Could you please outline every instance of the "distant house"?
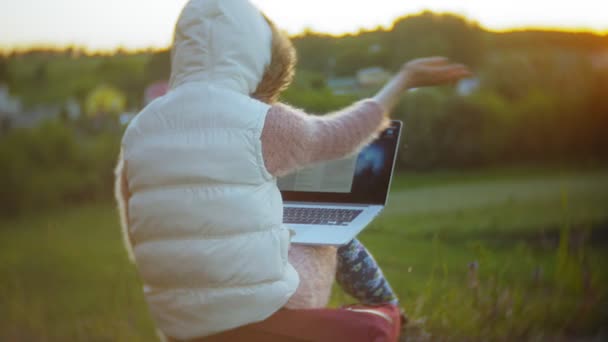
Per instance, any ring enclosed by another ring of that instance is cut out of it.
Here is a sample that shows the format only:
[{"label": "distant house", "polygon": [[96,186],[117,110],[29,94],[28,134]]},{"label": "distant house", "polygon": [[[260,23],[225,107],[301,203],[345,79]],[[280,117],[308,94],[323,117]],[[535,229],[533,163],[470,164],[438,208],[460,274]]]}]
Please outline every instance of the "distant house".
[{"label": "distant house", "polygon": [[137,114],[138,113],[130,112],[124,112],[119,115],[119,121],[120,125],[125,126],[129,124]]},{"label": "distant house", "polygon": [[64,111],[68,119],[76,119],[80,114],[80,106],[76,100],[72,98],[67,100],[63,106],[59,105],[38,105],[33,107],[23,108],[22,104],[19,98],[11,96],[8,91],[8,87],[4,85],[0,85],[0,133],[15,128],[33,128],[48,120],[57,120]]},{"label": "distant house", "polygon": [[480,80],[477,78],[467,78],[461,80],[457,83],[456,90],[457,93],[462,96],[467,96],[472,94],[478,90],[480,86]]},{"label": "distant house", "polygon": [[358,71],[356,77],[358,82],[361,87],[376,87],[382,85],[387,82],[391,78],[391,74],[384,69],[380,67],[370,67]]},{"label": "distant house", "polygon": [[0,133],[7,131],[11,128],[15,126],[15,122],[19,116],[18,114],[22,111],[22,107],[21,102],[18,98],[11,96],[9,92],[8,86],[0,84]]},{"label": "distant house", "polygon": [[5,113],[11,113],[15,114],[20,112],[22,109],[21,101],[17,98],[10,95],[9,90],[7,85],[0,84],[0,112]]},{"label": "distant house", "polygon": [[81,115],[81,107],[79,103],[74,97],[70,98],[65,102],[64,109],[68,119],[73,120],[77,120]]},{"label": "distant house", "polygon": [[377,44],[373,44],[368,47],[368,52],[371,54],[376,54],[382,51],[382,46],[380,44],[376,43]]},{"label": "distant house", "polygon": [[592,54],[590,58],[591,60],[591,64],[594,70],[608,70],[608,50],[603,50],[603,51]]},{"label": "distant house", "polygon": [[93,90],[86,98],[85,103],[86,114],[90,117],[106,116],[111,114],[116,115],[125,111],[126,105],[126,96],[117,89],[106,85],[100,85]]},{"label": "distant house", "polygon": [[358,71],[354,77],[349,77],[331,78],[327,80],[327,85],[335,95],[356,94],[362,94],[370,89],[378,87],[386,83],[390,79],[391,74],[381,67],[370,67]]},{"label": "distant house", "polygon": [[166,94],[169,89],[169,85],[167,81],[158,81],[153,83],[146,88],[144,92],[144,105],[146,105],[153,101],[153,100]]},{"label": "distant house", "polygon": [[327,85],[335,95],[358,94],[364,93],[370,89],[381,86],[389,80],[391,75],[387,71],[380,67],[370,67],[358,71],[354,77],[332,77],[327,80]]},{"label": "distant house", "polygon": [[327,80],[327,85],[335,95],[341,95],[352,94],[357,92],[359,88],[359,83],[355,77],[343,77],[341,78],[331,78]]},{"label": "distant house", "polygon": [[53,120],[57,119],[59,116],[61,111],[61,107],[56,105],[41,105],[22,111],[16,118],[14,122],[14,127],[32,128],[37,126],[44,121]]}]

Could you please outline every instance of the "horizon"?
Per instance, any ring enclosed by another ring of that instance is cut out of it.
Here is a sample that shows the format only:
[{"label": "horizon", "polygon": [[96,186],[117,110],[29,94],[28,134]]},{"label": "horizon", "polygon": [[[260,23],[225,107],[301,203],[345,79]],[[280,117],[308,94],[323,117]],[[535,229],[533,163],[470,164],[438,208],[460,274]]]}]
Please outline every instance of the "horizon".
[{"label": "horizon", "polygon": [[[129,53],[134,53],[152,51],[160,51],[170,49],[170,44],[163,46],[147,46],[127,47],[120,45],[108,48],[94,48],[84,45],[71,43],[63,44],[57,44],[44,42],[34,43],[7,47],[0,45],[0,54],[23,53],[39,50],[62,51],[72,48],[90,54],[111,54],[123,51]],[[494,34],[520,32],[548,32],[589,34],[604,37],[608,37],[608,29],[601,31],[585,29],[571,29],[560,27],[516,27],[504,29],[490,29],[481,25],[481,29]],[[392,30],[392,23],[389,27],[361,28],[355,31],[337,34],[317,31],[306,28],[299,32],[288,35],[292,39],[304,36],[309,33],[337,38],[348,36],[357,36],[362,33],[371,32],[378,30],[388,31]],[[456,14],[449,12],[432,12],[436,14]],[[424,12],[406,14],[406,16],[414,16]]]},{"label": "horizon", "polygon": [[[336,37],[381,29],[390,30],[397,19],[429,11],[440,14],[454,14],[476,23],[483,29],[491,32],[534,31],[582,32],[604,36],[608,35],[608,24],[600,14],[608,12],[608,2],[604,5],[590,0],[578,0],[576,7],[564,1],[537,0],[533,2],[522,0],[515,0],[509,4],[487,6],[484,0],[472,0],[465,3],[445,0],[408,1],[376,0],[375,7],[356,2],[337,0],[327,4],[322,0],[310,0],[306,2],[291,2],[287,4],[280,0],[251,0],[257,6],[292,36],[299,36],[307,32],[330,35]],[[53,3],[36,3],[42,0],[26,0],[5,8],[10,0],[0,0],[0,30],[10,34],[0,36],[0,51],[7,52],[37,49],[61,49],[73,47],[92,52],[159,50],[170,47],[174,23],[186,0],[169,1],[159,0],[135,0],[124,3],[120,0],[109,0],[102,2],[91,0],[58,0]],[[348,5],[348,17],[343,9]],[[137,12],[142,15],[136,17],[131,14]],[[322,13],[315,8],[324,8]],[[121,12],[112,9],[121,8]]]}]

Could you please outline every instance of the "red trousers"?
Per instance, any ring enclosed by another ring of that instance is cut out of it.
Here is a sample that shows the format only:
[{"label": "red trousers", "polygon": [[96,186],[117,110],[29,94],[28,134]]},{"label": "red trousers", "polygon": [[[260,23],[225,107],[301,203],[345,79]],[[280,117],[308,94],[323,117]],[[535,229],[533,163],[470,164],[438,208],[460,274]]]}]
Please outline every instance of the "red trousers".
[{"label": "red trousers", "polygon": [[246,341],[251,342],[282,341],[316,341],[339,342],[343,341],[356,342],[393,342],[398,340],[401,327],[401,317],[399,308],[389,304],[380,306],[354,306],[338,309],[320,309],[296,310],[282,309],[264,321],[252,324],[219,334],[199,339],[191,340],[191,342],[231,342]]}]

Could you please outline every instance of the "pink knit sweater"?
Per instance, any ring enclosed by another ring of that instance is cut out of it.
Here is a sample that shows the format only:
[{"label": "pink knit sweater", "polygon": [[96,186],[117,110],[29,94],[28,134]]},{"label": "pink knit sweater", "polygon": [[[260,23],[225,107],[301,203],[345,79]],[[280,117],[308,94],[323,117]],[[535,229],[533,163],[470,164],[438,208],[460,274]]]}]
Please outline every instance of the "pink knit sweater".
[{"label": "pink knit sweater", "polygon": [[[267,168],[272,175],[281,176],[313,163],[327,160],[338,159],[354,153],[373,139],[388,123],[382,106],[373,100],[364,100],[334,114],[323,116],[312,116],[283,104],[273,105],[267,115],[261,137],[264,160]],[[290,309],[303,308],[321,308],[327,305],[334,279],[336,267],[336,247],[316,247],[297,245],[292,245],[289,254],[289,259],[300,275],[300,284],[295,294],[285,306]]]}]

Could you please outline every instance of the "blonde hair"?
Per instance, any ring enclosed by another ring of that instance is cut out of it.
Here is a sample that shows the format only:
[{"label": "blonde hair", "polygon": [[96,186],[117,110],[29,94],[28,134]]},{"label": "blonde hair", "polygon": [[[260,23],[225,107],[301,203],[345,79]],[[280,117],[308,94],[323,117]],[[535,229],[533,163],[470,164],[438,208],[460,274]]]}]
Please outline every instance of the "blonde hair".
[{"label": "blonde hair", "polygon": [[256,89],[251,96],[263,102],[271,104],[277,102],[281,93],[292,83],[295,73],[295,67],[297,60],[296,51],[289,37],[283,32],[278,29],[274,23],[265,16],[266,19],[272,31],[272,55],[270,64],[266,69],[262,78]]}]

